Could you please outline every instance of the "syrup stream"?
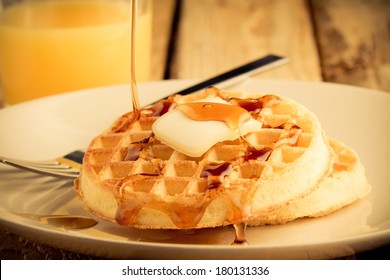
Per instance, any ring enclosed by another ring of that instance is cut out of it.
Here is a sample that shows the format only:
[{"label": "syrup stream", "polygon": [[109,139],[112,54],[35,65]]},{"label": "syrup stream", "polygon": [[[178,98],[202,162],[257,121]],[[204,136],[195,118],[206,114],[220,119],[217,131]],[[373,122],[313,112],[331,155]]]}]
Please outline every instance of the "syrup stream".
[{"label": "syrup stream", "polygon": [[131,114],[131,118],[127,118],[119,127],[113,130],[113,132],[123,132],[125,131],[139,121],[141,112],[136,79],[135,66],[136,65],[135,60],[136,59],[135,52],[136,47],[135,46],[136,35],[137,19],[137,0],[131,0],[131,9],[130,14],[131,12],[130,41],[130,53],[129,60],[130,68],[129,66],[130,74],[130,90],[132,101],[133,109],[133,113]]},{"label": "syrup stream", "polygon": [[136,65],[135,61],[136,57],[135,52],[136,29],[137,25],[137,0],[132,0],[131,13],[131,36],[130,41],[131,39],[130,46],[130,90],[132,98],[133,110],[133,116],[131,122],[133,124],[139,120],[140,114],[140,109],[141,111],[140,104],[138,94],[136,79],[135,66]]}]

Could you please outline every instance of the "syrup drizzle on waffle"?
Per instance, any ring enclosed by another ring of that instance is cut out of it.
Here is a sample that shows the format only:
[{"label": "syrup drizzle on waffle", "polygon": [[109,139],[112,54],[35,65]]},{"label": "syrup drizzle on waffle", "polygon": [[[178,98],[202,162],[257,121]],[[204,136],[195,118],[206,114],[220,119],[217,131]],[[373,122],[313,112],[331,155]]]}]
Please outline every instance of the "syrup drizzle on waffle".
[{"label": "syrup drizzle on waffle", "polygon": [[[253,145],[242,135],[238,139],[240,150],[236,157],[224,161],[204,163],[199,176],[202,183],[198,186],[204,194],[203,199],[193,204],[185,204],[175,201],[154,200],[152,195],[142,199],[135,193],[122,194],[123,189],[129,186],[135,190],[138,184],[145,186],[158,184],[159,177],[167,172],[164,168],[166,167],[159,157],[149,153],[154,145],[159,145],[159,141],[154,138],[152,132],[147,137],[131,143],[131,148],[128,149],[125,159],[129,161],[143,160],[149,162],[151,167],[146,170],[128,176],[117,183],[115,187],[118,194],[118,209],[115,219],[119,224],[128,225],[134,224],[138,215],[143,208],[155,209],[166,213],[178,228],[192,228],[197,226],[205,211],[219,191],[220,186],[224,186],[224,181],[233,165],[250,161],[267,161],[276,146],[281,145],[295,145],[302,130],[296,125],[292,123],[282,123],[275,128],[282,131],[277,140],[264,147],[257,148]],[[265,104],[277,102],[279,97],[267,95],[256,99],[233,99],[227,100],[237,106],[244,106],[246,112],[252,114],[257,117]],[[142,126],[142,117],[159,117],[178,105],[173,101],[174,97],[172,96],[166,100],[157,103],[150,107],[140,111],[141,121]],[[119,133],[132,130],[130,123],[133,118],[130,113],[125,115],[118,121],[120,129],[116,129],[115,124],[112,132]],[[241,221],[244,214],[232,201],[228,201],[231,210],[228,214],[230,222]],[[245,228],[236,224],[236,232],[240,233],[237,240],[241,240],[245,234]],[[239,128],[241,115],[237,114],[229,121]],[[146,193],[150,190],[147,187],[141,191]],[[264,126],[270,126],[266,122]],[[201,115],[201,112],[195,113]]]},{"label": "syrup drizzle on waffle", "polygon": [[245,223],[239,223],[233,225],[235,232],[235,238],[232,244],[230,245],[248,245],[248,243],[246,239],[246,232],[247,224]]}]

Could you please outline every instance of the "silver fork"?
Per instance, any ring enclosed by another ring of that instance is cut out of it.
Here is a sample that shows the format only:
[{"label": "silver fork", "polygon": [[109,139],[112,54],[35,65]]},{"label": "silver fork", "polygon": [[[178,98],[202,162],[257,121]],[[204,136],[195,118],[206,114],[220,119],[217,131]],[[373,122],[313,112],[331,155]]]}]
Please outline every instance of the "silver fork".
[{"label": "silver fork", "polygon": [[73,179],[78,177],[82,161],[84,154],[84,152],[80,150],[76,150],[62,157],[53,160],[37,162],[38,161],[31,161],[15,159],[0,156],[0,162],[15,167],[43,175],[47,175],[55,177],[65,178],[69,178]]}]

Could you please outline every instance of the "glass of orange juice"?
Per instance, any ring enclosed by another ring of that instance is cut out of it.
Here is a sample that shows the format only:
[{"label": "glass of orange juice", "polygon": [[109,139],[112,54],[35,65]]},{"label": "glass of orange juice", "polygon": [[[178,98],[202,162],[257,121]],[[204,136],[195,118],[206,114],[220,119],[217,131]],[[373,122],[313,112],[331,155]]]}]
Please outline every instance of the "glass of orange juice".
[{"label": "glass of orange juice", "polygon": [[[6,103],[12,104],[54,94],[89,88],[118,84],[129,83],[130,51],[130,34],[131,0],[25,0],[21,1],[9,0],[1,0],[0,9],[0,88],[5,98]],[[151,58],[152,15],[152,0],[138,0],[137,6],[136,55],[136,75],[137,81],[145,81],[149,79]]]}]

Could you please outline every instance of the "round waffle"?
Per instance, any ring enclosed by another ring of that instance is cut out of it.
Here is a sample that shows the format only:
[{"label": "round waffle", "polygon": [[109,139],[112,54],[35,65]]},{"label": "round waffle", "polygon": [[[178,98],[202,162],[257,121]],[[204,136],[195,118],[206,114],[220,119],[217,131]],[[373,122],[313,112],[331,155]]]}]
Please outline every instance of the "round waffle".
[{"label": "round waffle", "polygon": [[278,208],[264,215],[251,218],[250,225],[254,226],[270,224],[283,224],[298,218],[309,217],[320,217],[331,213],[355,201],[364,197],[370,192],[371,188],[366,179],[364,168],[356,152],[345,144],[335,139],[328,139],[331,146],[335,152],[335,160],[333,164],[332,171],[330,175],[323,178],[319,184],[317,189],[303,198],[289,202],[288,205]]},{"label": "round waffle", "polygon": [[[133,125],[129,125],[133,113],[124,114],[107,130],[93,139],[86,152],[79,178],[75,182],[75,191],[89,211],[102,218],[127,226],[142,228],[164,228],[181,229],[213,227],[246,222],[251,218],[278,208],[292,200],[302,197],[314,190],[322,178],[328,174],[333,160],[333,152],[324,136],[319,122],[315,115],[303,106],[291,100],[273,95],[246,94],[241,92],[222,92],[214,88],[210,88],[201,93],[184,96],[175,95],[148,108],[141,110],[139,121]],[[174,110],[177,105],[217,95],[236,106],[246,109],[253,117],[263,123],[260,131],[250,133],[235,140],[219,142],[200,157],[191,157],[176,150],[156,139],[152,130],[153,123],[167,111]]]}]

